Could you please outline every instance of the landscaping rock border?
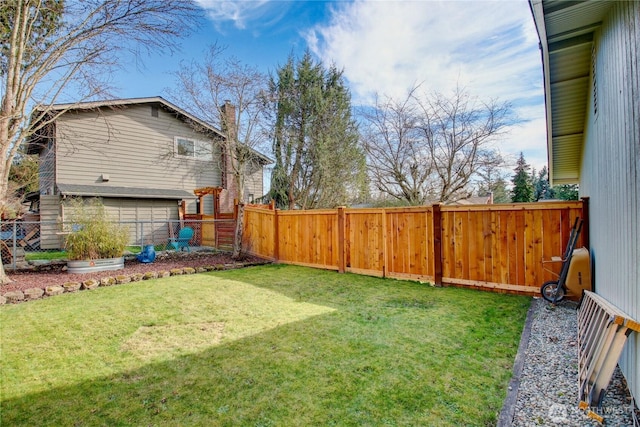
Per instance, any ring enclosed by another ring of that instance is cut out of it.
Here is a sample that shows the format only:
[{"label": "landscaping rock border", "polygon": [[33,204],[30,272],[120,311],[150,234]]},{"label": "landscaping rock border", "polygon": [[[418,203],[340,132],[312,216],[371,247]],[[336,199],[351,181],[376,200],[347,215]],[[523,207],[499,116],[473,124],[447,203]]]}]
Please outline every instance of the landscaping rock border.
[{"label": "landscaping rock border", "polygon": [[36,287],[23,290],[17,290],[9,291],[0,296],[0,305],[21,303],[40,299],[65,293],[72,293],[87,290],[91,290],[101,287],[117,285],[146,280],[157,279],[179,275],[187,275],[219,270],[227,270],[241,268],[255,265],[264,264],[253,261],[247,262],[240,262],[202,266],[197,268],[191,267],[173,268],[169,270],[164,270],[150,271],[143,273],[138,272],[129,274],[120,274],[113,276],[103,277],[99,279],[88,279],[84,281],[70,281],[60,285],[53,285],[42,288]]}]

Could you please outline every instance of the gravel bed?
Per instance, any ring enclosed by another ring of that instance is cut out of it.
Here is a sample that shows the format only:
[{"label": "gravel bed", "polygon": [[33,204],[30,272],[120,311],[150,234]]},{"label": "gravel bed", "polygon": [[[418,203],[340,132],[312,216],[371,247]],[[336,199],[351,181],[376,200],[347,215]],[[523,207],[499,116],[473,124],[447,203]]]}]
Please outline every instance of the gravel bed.
[{"label": "gravel bed", "polygon": [[[533,316],[529,341],[525,354],[512,424],[514,426],[598,426],[603,425],[588,416],[578,408],[577,310],[577,304],[570,302],[563,302],[554,306],[537,297],[532,302],[532,310]],[[604,417],[604,424],[610,426],[634,426],[634,417],[638,417],[637,408],[634,415],[628,388],[618,367],[615,372],[600,409],[595,412]]]}]

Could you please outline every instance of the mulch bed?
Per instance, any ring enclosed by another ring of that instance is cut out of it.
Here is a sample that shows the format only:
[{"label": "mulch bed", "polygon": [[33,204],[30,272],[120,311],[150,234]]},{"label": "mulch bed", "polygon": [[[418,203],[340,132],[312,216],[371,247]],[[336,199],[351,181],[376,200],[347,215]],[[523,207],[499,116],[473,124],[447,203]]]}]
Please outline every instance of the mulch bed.
[{"label": "mulch bed", "polygon": [[223,264],[227,268],[234,268],[269,263],[264,259],[252,256],[246,256],[238,260],[233,260],[230,253],[218,252],[168,252],[159,253],[153,263],[141,263],[134,257],[125,257],[125,269],[82,274],[70,274],[66,272],[66,262],[60,262],[54,263],[31,270],[22,270],[14,272],[9,269],[5,270],[12,282],[0,286],[0,295],[17,290],[23,291],[30,288],[44,288],[54,285],[62,285],[69,282],[81,282],[91,279],[98,280],[102,278],[120,275],[132,275],[140,273],[168,271],[172,269],[190,267],[197,269],[201,267],[222,266]]}]

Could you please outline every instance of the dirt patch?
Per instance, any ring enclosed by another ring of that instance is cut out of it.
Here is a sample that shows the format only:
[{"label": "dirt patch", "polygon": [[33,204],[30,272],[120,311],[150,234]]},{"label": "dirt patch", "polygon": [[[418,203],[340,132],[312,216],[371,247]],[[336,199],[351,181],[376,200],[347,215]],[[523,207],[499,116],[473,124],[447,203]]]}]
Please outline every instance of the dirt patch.
[{"label": "dirt patch", "polygon": [[269,263],[265,259],[251,256],[246,256],[240,260],[233,260],[230,253],[222,252],[168,252],[159,254],[153,263],[141,263],[134,257],[126,257],[124,269],[82,274],[70,274],[65,271],[66,263],[53,263],[35,270],[26,270],[14,272],[7,270],[11,283],[0,286],[0,296],[10,291],[38,288],[44,289],[48,286],[59,285],[70,282],[83,282],[90,279],[98,280],[107,277],[114,277],[120,275],[132,275],[139,273],[166,271],[176,268],[190,267],[195,268],[225,265],[229,268],[233,268],[236,263],[250,264],[258,264]]}]

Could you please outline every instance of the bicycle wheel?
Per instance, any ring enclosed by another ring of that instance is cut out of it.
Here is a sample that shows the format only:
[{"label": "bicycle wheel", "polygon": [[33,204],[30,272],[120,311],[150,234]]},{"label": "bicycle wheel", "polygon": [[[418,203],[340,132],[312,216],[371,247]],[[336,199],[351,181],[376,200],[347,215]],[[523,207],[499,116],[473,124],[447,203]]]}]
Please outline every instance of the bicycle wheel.
[{"label": "bicycle wheel", "polygon": [[540,291],[543,298],[547,301],[552,303],[556,303],[563,300],[565,295],[564,287],[560,286],[558,281],[548,281],[543,284]]}]

